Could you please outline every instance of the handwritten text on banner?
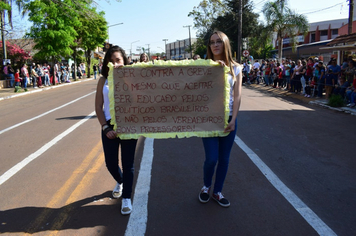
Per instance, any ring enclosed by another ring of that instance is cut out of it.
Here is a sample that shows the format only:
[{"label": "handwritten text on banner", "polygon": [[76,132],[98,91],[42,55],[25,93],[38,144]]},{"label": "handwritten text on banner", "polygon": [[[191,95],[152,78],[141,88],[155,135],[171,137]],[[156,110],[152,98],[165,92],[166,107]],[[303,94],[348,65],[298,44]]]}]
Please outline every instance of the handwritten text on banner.
[{"label": "handwritten text on banner", "polygon": [[176,63],[175,66],[158,64],[140,64],[140,66],[129,66],[115,69],[111,68],[113,78],[109,85],[111,93],[111,115],[115,124],[115,129],[121,139],[136,138],[143,136],[156,138],[185,137],[189,137],[196,136],[201,137],[224,136],[223,130],[227,119],[226,106],[226,93],[225,68],[218,65],[195,65],[195,63],[182,64]]}]

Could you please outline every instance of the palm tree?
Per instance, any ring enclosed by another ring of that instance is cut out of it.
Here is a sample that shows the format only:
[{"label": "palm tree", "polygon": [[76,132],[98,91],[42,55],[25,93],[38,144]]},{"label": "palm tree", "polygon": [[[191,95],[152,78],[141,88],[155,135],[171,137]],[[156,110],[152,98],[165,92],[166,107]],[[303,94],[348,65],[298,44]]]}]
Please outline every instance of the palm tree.
[{"label": "palm tree", "polygon": [[267,25],[271,27],[277,34],[278,50],[278,58],[282,59],[283,40],[283,36],[288,35],[291,39],[292,44],[294,48],[296,44],[295,40],[295,36],[300,33],[305,34],[308,32],[309,27],[308,22],[305,16],[301,14],[297,14],[286,5],[286,0],[275,0],[275,2],[267,2],[263,8],[263,12],[265,16],[267,21]]}]

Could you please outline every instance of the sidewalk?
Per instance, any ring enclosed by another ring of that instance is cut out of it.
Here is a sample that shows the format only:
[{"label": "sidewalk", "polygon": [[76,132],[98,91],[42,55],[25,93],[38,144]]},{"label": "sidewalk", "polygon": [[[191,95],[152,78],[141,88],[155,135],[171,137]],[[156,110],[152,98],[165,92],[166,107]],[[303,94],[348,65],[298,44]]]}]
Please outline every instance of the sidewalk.
[{"label": "sidewalk", "polygon": [[332,107],[327,105],[327,100],[325,99],[320,99],[315,97],[309,98],[304,97],[304,96],[286,91],[285,90],[271,87],[270,86],[266,87],[264,85],[250,84],[252,85],[244,84],[243,86],[250,89],[255,89],[265,93],[272,94],[283,97],[284,96],[294,98],[306,103],[313,105],[317,105],[322,107],[341,112],[347,113],[352,115],[356,115],[356,108],[344,107]]},{"label": "sidewalk", "polygon": [[46,87],[40,88],[33,88],[33,86],[28,86],[27,89],[29,91],[23,91],[15,93],[14,90],[14,88],[4,88],[0,89],[0,101],[11,98],[18,97],[30,94],[52,89],[58,88],[63,86],[67,86],[78,83],[85,82],[91,80],[93,80],[93,77],[88,78],[78,79],[77,81],[71,80],[73,79],[69,80],[72,82],[68,83],[63,83]]}]

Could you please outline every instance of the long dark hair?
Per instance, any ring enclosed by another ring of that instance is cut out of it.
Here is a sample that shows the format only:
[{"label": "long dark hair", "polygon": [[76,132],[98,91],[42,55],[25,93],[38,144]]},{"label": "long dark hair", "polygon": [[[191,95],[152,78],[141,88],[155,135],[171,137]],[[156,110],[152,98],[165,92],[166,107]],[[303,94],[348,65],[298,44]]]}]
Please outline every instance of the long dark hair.
[{"label": "long dark hair", "polygon": [[128,60],[125,51],[121,47],[117,46],[112,46],[114,47],[109,48],[105,55],[102,67],[102,71],[101,73],[106,79],[108,76],[109,70],[108,63],[111,62],[111,58],[114,53],[116,52],[120,52],[122,56],[124,61],[124,65],[128,65]]}]

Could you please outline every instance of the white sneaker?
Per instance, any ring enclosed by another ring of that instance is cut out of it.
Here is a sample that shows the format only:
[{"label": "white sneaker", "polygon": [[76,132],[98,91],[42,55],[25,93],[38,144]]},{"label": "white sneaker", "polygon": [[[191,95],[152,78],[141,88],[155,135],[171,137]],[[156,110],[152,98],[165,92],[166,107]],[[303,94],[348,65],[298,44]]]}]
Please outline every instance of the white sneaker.
[{"label": "white sneaker", "polygon": [[115,198],[120,198],[122,194],[122,184],[117,183],[112,193],[112,196]]},{"label": "white sneaker", "polygon": [[127,215],[131,213],[132,209],[131,200],[130,198],[123,198],[122,201],[121,212],[123,215]]}]

